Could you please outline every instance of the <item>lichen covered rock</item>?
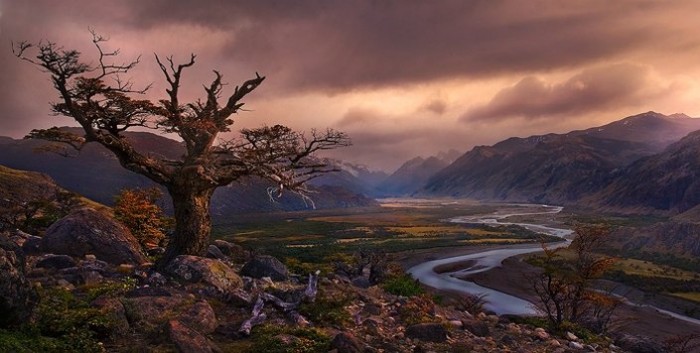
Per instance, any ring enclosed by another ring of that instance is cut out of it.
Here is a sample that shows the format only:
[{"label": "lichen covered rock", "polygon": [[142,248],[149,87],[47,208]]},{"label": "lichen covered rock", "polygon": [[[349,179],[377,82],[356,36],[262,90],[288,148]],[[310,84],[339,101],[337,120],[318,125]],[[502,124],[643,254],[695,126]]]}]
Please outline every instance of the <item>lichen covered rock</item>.
[{"label": "lichen covered rock", "polygon": [[176,279],[184,283],[203,284],[213,289],[219,293],[227,293],[241,287],[243,282],[239,275],[232,269],[220,260],[187,255],[181,255],[172,260],[166,267],[165,271]]},{"label": "lichen covered rock", "polygon": [[128,229],[113,219],[91,208],[82,208],[57,221],[48,228],[41,242],[41,247],[44,252],[67,255],[75,257],[83,257],[89,254],[93,254],[99,259],[113,264],[132,263],[139,264],[146,261],[139,244]]}]

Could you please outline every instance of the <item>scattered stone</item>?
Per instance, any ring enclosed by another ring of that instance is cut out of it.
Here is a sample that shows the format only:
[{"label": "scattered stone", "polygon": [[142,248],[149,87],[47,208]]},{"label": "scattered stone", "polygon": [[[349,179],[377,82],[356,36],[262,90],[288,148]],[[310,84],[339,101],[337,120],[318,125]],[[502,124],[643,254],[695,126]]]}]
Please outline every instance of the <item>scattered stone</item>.
[{"label": "scattered stone", "polygon": [[578,339],[578,337],[572,333],[567,331],[565,334],[565,338],[570,341],[577,341]]},{"label": "scattered stone", "polygon": [[368,288],[372,285],[371,284],[369,279],[363,276],[360,276],[353,279],[352,279],[351,283],[356,287],[363,288]]},{"label": "scattered stone", "polygon": [[56,269],[58,270],[66,268],[75,267],[77,264],[75,260],[71,257],[67,255],[62,255],[48,254],[39,258],[36,263],[35,267],[39,268]]},{"label": "scattered stone", "polygon": [[127,275],[132,274],[135,272],[135,266],[131,264],[119,264],[121,265],[117,266],[116,270],[118,273]]},{"label": "scattered stone", "polygon": [[168,331],[170,339],[181,353],[213,353],[212,343],[204,336],[196,331],[188,327],[178,320],[172,320],[168,322]]},{"label": "scattered stone", "polygon": [[69,291],[71,291],[75,289],[75,285],[74,285],[65,279],[61,278],[56,281],[56,286],[59,288]]},{"label": "scattered stone", "polygon": [[593,352],[597,352],[597,345],[585,345],[584,348],[586,351]]},{"label": "scattered stone", "polygon": [[352,334],[348,332],[341,332],[335,336],[331,343],[331,349],[337,350],[337,353],[363,353],[362,345],[356,337]]},{"label": "scattered stone", "polygon": [[189,255],[181,255],[172,260],[166,267],[166,272],[181,281],[188,283],[202,283],[212,288],[220,294],[227,293],[242,286],[243,282],[236,272],[219,260],[193,256]]},{"label": "scattered stone", "polygon": [[0,235],[0,314],[0,327],[5,327],[26,322],[32,310],[37,301],[38,296],[25,276],[25,270],[24,255],[19,247],[15,244],[4,238],[4,235]]},{"label": "scattered stone", "polygon": [[454,328],[458,329],[462,329],[463,327],[463,322],[460,320],[450,320],[448,323]]},{"label": "scattered stone", "polygon": [[441,324],[437,323],[423,323],[419,324],[416,324],[406,327],[406,336],[411,338],[416,339],[423,341],[436,342],[445,342],[447,339],[447,331]]},{"label": "scattered stone", "polygon": [[512,345],[517,342],[516,341],[513,337],[507,334],[502,336],[500,342],[506,345]]},{"label": "scattered stone", "polygon": [[161,273],[157,272],[153,272],[148,276],[147,280],[146,280],[149,285],[158,287],[159,286],[163,286],[167,283],[167,279]]},{"label": "scattered stone", "polygon": [[55,222],[49,227],[41,241],[41,247],[43,251],[58,254],[68,255],[76,257],[83,257],[89,254],[93,254],[101,260],[115,264],[130,263],[138,264],[147,260],[141,252],[141,248],[138,242],[125,227],[111,218],[91,208],[82,208]]},{"label": "scattered stone", "polygon": [[245,264],[241,270],[241,275],[259,279],[265,277],[269,277],[274,281],[286,281],[289,277],[289,271],[285,265],[277,259],[271,256],[257,256]]},{"label": "scattered stone", "polygon": [[102,282],[103,282],[104,278],[99,272],[95,271],[81,271],[80,276],[81,284],[88,285],[86,286],[91,286],[96,285]]},{"label": "scattered stone", "polygon": [[481,337],[485,337],[490,335],[490,330],[488,326],[485,322],[479,320],[477,321],[463,321],[464,328],[476,336]]},{"label": "scattered stone", "polygon": [[542,328],[537,328],[534,330],[534,334],[537,339],[544,341],[548,340],[550,337],[550,335]]},{"label": "scattered stone", "polygon": [[580,350],[584,349],[584,346],[581,344],[577,342],[573,341],[570,341],[568,345],[570,348]]},{"label": "scattered stone", "polygon": [[558,340],[554,339],[553,339],[548,342],[548,344],[551,346],[556,347],[560,347],[561,345],[561,344]]}]

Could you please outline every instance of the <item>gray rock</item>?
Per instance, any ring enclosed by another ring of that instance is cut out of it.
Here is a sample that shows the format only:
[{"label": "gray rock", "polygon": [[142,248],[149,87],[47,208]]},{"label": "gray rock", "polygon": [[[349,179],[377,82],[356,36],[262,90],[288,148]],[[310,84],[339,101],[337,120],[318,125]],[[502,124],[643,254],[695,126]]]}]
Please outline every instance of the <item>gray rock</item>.
[{"label": "gray rock", "polygon": [[218,325],[217,319],[213,309],[207,301],[203,300],[197,302],[190,308],[183,313],[178,319],[189,327],[194,329],[201,333],[206,334],[214,332]]},{"label": "gray rock", "polygon": [[248,259],[249,254],[244,248],[239,245],[228,242],[223,240],[218,239],[213,241],[213,245],[220,249],[222,253],[230,258],[236,262],[241,263]]},{"label": "gray rock", "polygon": [[178,280],[187,283],[200,283],[212,288],[217,292],[221,294],[227,293],[243,286],[243,282],[236,272],[228,266],[219,260],[187,255],[181,255],[172,260],[166,267],[165,271]]},{"label": "gray rock", "polygon": [[25,323],[38,299],[37,294],[25,276],[25,267],[24,256],[20,248],[15,244],[6,239],[4,235],[0,234],[0,314],[0,327],[4,327]]},{"label": "gray rock", "polygon": [[368,288],[372,285],[371,284],[369,279],[363,276],[358,276],[360,277],[353,278],[351,282],[355,287],[364,288]]},{"label": "gray rock", "polygon": [[580,350],[584,349],[584,346],[580,343],[572,341],[570,343],[569,341],[568,347],[574,349]]},{"label": "gray rock", "polygon": [[438,323],[422,323],[409,326],[406,329],[406,336],[415,339],[432,342],[436,342],[438,343],[447,341],[447,331],[444,326]]},{"label": "gray rock", "polygon": [[109,217],[91,208],[82,208],[55,222],[49,227],[41,242],[41,247],[44,252],[67,255],[78,257],[84,257],[89,254],[93,254],[99,259],[113,264],[132,263],[139,264],[147,261],[141,250],[140,245],[127,228]]},{"label": "gray rock", "polygon": [[91,302],[91,306],[99,309],[101,313],[107,317],[110,323],[110,332],[104,332],[105,335],[114,336],[124,335],[128,332],[129,326],[124,307],[120,300],[116,298],[111,298],[103,296],[98,298]]},{"label": "gray rock", "polygon": [[181,353],[212,353],[215,351],[212,347],[212,343],[204,336],[200,333],[188,327],[178,320],[172,320],[168,322],[168,332],[170,339]]},{"label": "gray rock", "polygon": [[337,353],[363,353],[362,345],[355,336],[350,333],[346,332],[341,332],[336,335],[331,342],[331,349],[337,350]]},{"label": "gray rock", "polygon": [[269,277],[274,281],[286,281],[289,277],[289,271],[285,265],[277,259],[271,256],[257,256],[245,264],[241,270],[241,275],[260,279],[264,277]]},{"label": "gray rock", "polygon": [[209,245],[207,251],[207,257],[217,259],[224,261],[228,261],[230,259],[215,245]]},{"label": "gray rock", "polygon": [[474,320],[463,320],[463,325],[465,330],[467,330],[476,336],[481,337],[485,337],[490,335],[490,329],[488,325],[484,322],[479,320],[480,321]]},{"label": "gray rock", "polygon": [[61,269],[73,267],[77,265],[76,261],[71,257],[67,255],[63,255],[47,254],[38,259],[36,263],[35,267],[41,268],[56,269]]}]

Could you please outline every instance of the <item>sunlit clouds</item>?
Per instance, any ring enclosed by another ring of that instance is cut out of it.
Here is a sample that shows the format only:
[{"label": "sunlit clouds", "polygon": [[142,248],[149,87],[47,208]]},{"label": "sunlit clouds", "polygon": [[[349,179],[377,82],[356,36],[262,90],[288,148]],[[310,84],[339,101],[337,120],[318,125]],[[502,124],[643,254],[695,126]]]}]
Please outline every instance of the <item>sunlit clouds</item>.
[{"label": "sunlit clouds", "polygon": [[[700,117],[700,34],[693,20],[700,7],[695,1],[660,2],[656,1],[443,1],[439,2],[371,1],[340,2],[316,1],[130,1],[108,2],[82,1],[0,1],[0,42],[48,39],[79,50],[94,61],[88,27],[110,38],[109,47],[120,48],[125,60],[141,55],[141,64],[130,76],[136,84],[153,84],[149,98],[163,98],[165,86],[154,59],[154,53],[184,61],[195,52],[198,64],[185,73],[183,95],[190,100],[203,96],[202,86],[213,78],[212,68],[221,71],[228,89],[258,73],[268,76],[264,84],[246,100],[246,111],[235,118],[239,128],[282,123],[301,130],[336,128],[350,133],[355,146],[336,152],[334,156],[389,171],[416,155],[426,156],[453,148],[464,152],[477,144],[492,144],[503,138],[586,128],[649,110],[669,114],[679,112]],[[71,120],[50,116],[48,102],[56,97],[46,76],[12,56],[9,46],[0,52],[0,134],[20,138],[32,128],[69,124]]]}]

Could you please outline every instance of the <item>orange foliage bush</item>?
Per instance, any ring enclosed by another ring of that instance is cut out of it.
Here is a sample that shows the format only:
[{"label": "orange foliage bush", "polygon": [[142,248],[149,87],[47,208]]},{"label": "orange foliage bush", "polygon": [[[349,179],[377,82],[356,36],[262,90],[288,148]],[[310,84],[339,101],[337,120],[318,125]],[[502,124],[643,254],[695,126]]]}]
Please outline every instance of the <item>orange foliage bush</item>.
[{"label": "orange foliage bush", "polygon": [[123,189],[116,198],[116,203],[114,207],[115,218],[128,228],[144,248],[149,248],[162,244],[166,236],[166,232],[171,226],[172,220],[164,215],[163,210],[156,203],[162,195],[161,191],[157,188],[154,187],[146,189]]}]

